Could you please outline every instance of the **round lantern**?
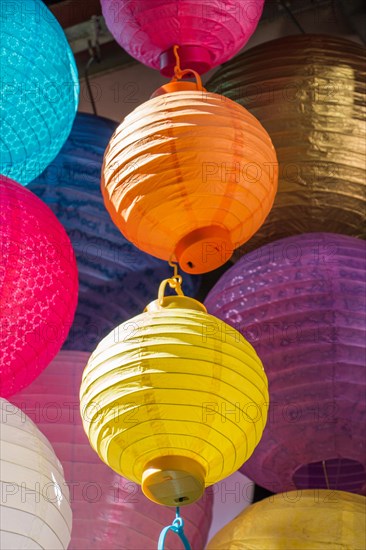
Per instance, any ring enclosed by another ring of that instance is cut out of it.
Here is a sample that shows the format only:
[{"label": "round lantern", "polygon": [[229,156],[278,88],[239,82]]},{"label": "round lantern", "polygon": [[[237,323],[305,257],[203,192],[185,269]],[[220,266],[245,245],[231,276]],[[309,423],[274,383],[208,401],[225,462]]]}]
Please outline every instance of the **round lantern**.
[{"label": "round lantern", "polygon": [[1,66],[1,107],[0,172],[22,183],[26,184],[42,172],[57,154],[68,136],[78,106],[79,86],[78,77],[74,58],[63,31],[57,20],[41,0],[29,0],[22,2],[3,0],[1,4],[0,36],[1,42],[0,62]]},{"label": "round lantern", "polygon": [[249,507],[230,523],[221,530],[208,544],[207,550],[325,550],[363,550],[366,527],[365,517],[365,497],[339,491],[309,490],[280,494],[264,500]]},{"label": "round lantern", "polygon": [[238,251],[237,258],[245,251],[277,239],[295,234],[317,231],[323,231],[346,234],[353,236],[365,236],[366,201],[364,172],[366,164],[364,143],[366,136],[364,117],[366,102],[364,71],[365,47],[338,37],[306,34],[286,37],[267,42],[245,52],[221,68],[206,85],[210,91],[224,94],[250,110],[261,122],[270,135],[276,149],[279,165],[279,189],[273,207],[265,223],[248,244]]},{"label": "round lantern", "polygon": [[105,153],[102,189],[106,206],[114,222],[126,237],[142,250],[166,261],[175,256],[183,271],[190,273],[204,273],[222,265],[230,258],[234,249],[249,239],[263,223],[272,205],[277,187],[277,164],[275,152],[269,136],[257,120],[238,104],[219,95],[187,88],[188,83],[173,83],[165,87],[164,92],[136,108],[118,127]]},{"label": "round lantern", "polygon": [[148,66],[158,69],[166,76],[172,76],[174,72],[174,64],[173,45],[179,45],[182,64],[182,68],[189,68],[203,73],[231,58],[245,45],[254,31],[262,14],[264,0],[242,0],[238,2],[234,0],[212,0],[198,3],[194,0],[160,0],[152,2],[148,0],[121,0],[117,2],[110,0],[101,0],[103,14],[109,29],[118,43],[131,55]]},{"label": "round lantern", "polygon": [[0,509],[0,547],[5,550],[38,549],[51,549],[60,550],[67,549],[70,538],[72,519],[68,488],[65,482],[62,467],[49,442],[30,419],[19,409],[4,399],[0,397],[0,479],[2,491]]},{"label": "round lantern", "polygon": [[0,395],[7,397],[31,383],[56,355],[65,339],[72,323],[76,306],[78,285],[76,262],[71,244],[62,226],[47,206],[31,192],[12,180],[0,176],[0,231],[2,260],[0,264],[0,285],[1,301],[0,316],[1,338],[0,365]]},{"label": "round lantern", "polygon": [[[78,112],[69,138],[60,153],[42,175],[30,184],[29,188],[49,206],[67,231],[76,254],[79,276],[79,299],[74,322],[63,349],[92,351],[100,340],[104,337],[118,324],[139,313],[148,300],[153,299],[158,285],[162,278],[170,276],[172,269],[167,263],[144,254],[124,239],[114,225],[105,209],[100,189],[100,178],[103,154],[110,138],[117,125],[114,121]],[[187,276],[184,285],[184,289],[189,295],[197,290],[200,279]]]},{"label": "round lantern", "polygon": [[209,486],[235,472],[252,453],[260,438],[266,421],[268,404],[267,381],[262,365],[252,346],[226,324],[207,314],[204,306],[195,300],[182,296],[163,297],[165,280],[160,287],[158,300],[150,304],[142,314],[119,326],[100,343],[90,358],[83,375],[80,393],[84,428],[93,447],[103,461],[118,473],[141,485],[145,495],[153,501],[171,506],[190,504],[201,496],[205,486]]},{"label": "round lantern", "polygon": [[[81,419],[78,411],[79,405],[78,394],[82,372],[90,354],[85,352],[61,351],[43,373],[27,388],[12,398],[13,402],[34,419],[40,429],[52,444],[63,465],[72,496],[73,526],[69,550],[107,550],[124,549],[128,550],[155,549],[161,529],[172,521],[174,515],[171,509],[155,505],[142,494],[139,486],[117,475],[101,461],[91,448],[82,427]],[[212,493],[206,492],[203,499],[184,510],[185,532],[194,550],[202,550],[205,545],[212,515]],[[174,535],[171,542],[168,537],[166,548],[174,549]]]},{"label": "round lantern", "polygon": [[219,281],[209,294],[205,302],[209,311],[236,328],[250,340],[263,361],[268,376],[271,399],[268,422],[261,441],[253,455],[243,467],[243,472],[257,483],[273,492],[302,488],[327,488],[366,494],[366,454],[364,433],[365,413],[365,343],[366,247],[365,242],[352,237],[333,234],[305,234],[277,241],[242,257]]}]

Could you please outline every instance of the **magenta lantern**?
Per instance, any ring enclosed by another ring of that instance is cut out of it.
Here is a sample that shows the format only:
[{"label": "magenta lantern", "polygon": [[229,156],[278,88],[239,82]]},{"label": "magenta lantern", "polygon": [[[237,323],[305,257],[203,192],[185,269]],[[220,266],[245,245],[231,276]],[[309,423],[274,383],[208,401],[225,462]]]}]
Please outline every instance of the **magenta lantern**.
[{"label": "magenta lantern", "polygon": [[118,43],[132,56],[146,65],[159,70],[164,75],[169,77],[174,74],[175,59],[172,46],[178,45],[182,69],[193,69],[201,74],[233,57],[247,42],[254,31],[262,14],[264,0],[133,0],[101,0],[103,13],[107,26]]},{"label": "magenta lantern", "polygon": [[287,491],[296,488],[328,488],[366,494],[366,471],[365,417],[366,409],[365,344],[366,246],[364,241],[348,236],[313,233],[286,238],[262,247],[242,257],[235,266],[226,272],[209,294],[205,302],[209,312],[235,327],[252,343],[262,361],[269,380],[270,407],[268,421],[262,439],[251,457],[241,471],[258,484],[274,492]]},{"label": "magenta lantern", "polygon": [[[38,426],[51,443],[64,468],[65,478],[69,485],[73,515],[73,523],[72,536],[69,550],[155,550],[162,528],[170,524],[174,518],[174,509],[154,504],[143,495],[139,486],[119,476],[101,461],[91,447],[83,429],[79,412],[79,392],[82,373],[90,355],[86,352],[61,351],[45,371],[26,389],[10,400],[23,410]],[[180,510],[185,522],[185,533],[192,545],[192,550],[200,550],[204,548],[211,522],[213,501],[212,492],[206,492],[205,496],[199,501]],[[174,534],[167,538],[166,550],[175,550],[179,545],[179,540]]]},{"label": "magenta lantern", "polygon": [[63,227],[49,208],[30,191],[10,179],[0,176],[0,228],[1,250],[0,275],[0,325],[1,337],[0,360],[0,396],[5,397],[10,396],[32,382],[57,354],[67,336],[72,323],[77,303],[78,283],[76,262],[70,241]]}]

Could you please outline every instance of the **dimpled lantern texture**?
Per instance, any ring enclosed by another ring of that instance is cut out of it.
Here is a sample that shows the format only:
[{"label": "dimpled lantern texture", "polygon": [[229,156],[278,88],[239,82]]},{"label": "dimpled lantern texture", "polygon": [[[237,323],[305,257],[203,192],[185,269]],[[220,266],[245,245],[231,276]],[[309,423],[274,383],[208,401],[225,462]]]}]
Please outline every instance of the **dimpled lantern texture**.
[{"label": "dimpled lantern texture", "polygon": [[[79,409],[79,392],[81,376],[90,354],[85,352],[61,351],[43,373],[27,388],[12,398],[12,401],[34,420],[45,436],[49,439],[62,463],[72,496],[73,526],[69,550],[113,550],[117,549],[136,550],[155,550],[161,529],[172,521],[173,515],[171,508],[157,506],[147,499],[136,484],[122,478],[105,465],[91,448],[83,429]],[[205,545],[212,515],[212,493],[206,492],[205,496],[198,502],[187,508],[184,513],[185,531],[192,545],[193,550],[202,550]],[[168,548],[173,549],[174,536]]]},{"label": "dimpled lantern texture", "polygon": [[67,549],[72,525],[72,514],[69,501],[69,491],[64,478],[63,469],[50,443],[31,420],[19,409],[4,399],[0,397],[0,480],[2,492],[0,507],[0,547],[5,550],[35,549],[54,550]]},{"label": "dimpled lantern texture", "polygon": [[308,488],[327,488],[326,476],[332,489],[366,493],[365,452],[364,426],[365,422],[365,291],[366,245],[364,241],[348,236],[315,233],[286,238],[245,255],[222,277],[208,295],[205,303],[209,311],[242,332],[252,343],[262,360],[268,376],[271,401],[268,420],[262,439],[252,457],[243,467],[243,473],[260,485],[274,492],[290,490],[295,487]]},{"label": "dimpled lantern texture", "polygon": [[364,550],[366,525],[365,520],[365,497],[339,491],[317,490],[309,490],[284,493],[263,500],[247,508],[236,518],[221,530],[208,544],[207,550],[344,550]]},{"label": "dimpled lantern texture", "polygon": [[190,68],[202,73],[220,64],[234,56],[246,43],[255,30],[263,10],[264,0],[206,0],[199,2],[192,0],[122,0],[101,0],[104,18],[110,31],[118,43],[131,55],[146,65],[160,70],[166,76],[172,76],[174,72],[174,56],[171,49],[175,44],[180,46],[181,65],[183,69]]},{"label": "dimpled lantern texture", "polygon": [[0,173],[14,179],[22,184],[26,184],[41,173],[58,153],[68,136],[77,110],[79,91],[78,77],[74,58],[63,31],[57,20],[41,0],[30,0],[19,2],[2,0],[0,16],[0,37],[1,41],[0,62],[2,89],[0,106],[1,124],[0,153]]},{"label": "dimpled lantern texture", "polygon": [[125,236],[139,248],[159,258],[167,260],[175,256],[182,270],[191,273],[204,273],[223,265],[231,256],[235,248],[249,239],[259,228],[270,211],[277,188],[277,166],[276,155],[269,136],[258,121],[238,104],[219,95],[196,90],[165,93],[149,100],[130,113],[116,130],[105,153],[102,189],[106,206],[114,222]]},{"label": "dimpled lantern texture", "polygon": [[[103,154],[110,138],[117,125],[114,121],[88,114],[78,113],[68,140],[57,157],[41,176],[29,184],[29,188],[49,206],[65,228],[75,251],[79,274],[79,299],[74,322],[63,349],[92,351],[100,340],[105,336],[117,325],[140,312],[148,301],[152,299],[161,280],[172,275],[172,269],[167,263],[154,258],[140,251],[123,238],[112,222],[104,206],[100,188],[100,178]],[[199,278],[186,276],[183,287],[187,294],[194,293],[199,283]]]},{"label": "dimpled lantern texture", "polygon": [[64,229],[49,208],[31,192],[10,179],[0,176],[0,237],[1,241],[0,288],[1,303],[0,314],[1,345],[0,358],[0,395],[6,397],[13,394],[32,382],[57,354],[67,335],[71,326],[76,308],[78,285],[76,262],[71,244]]},{"label": "dimpled lantern texture", "polygon": [[156,502],[172,506],[189,504],[201,496],[204,488],[235,472],[252,453],[260,438],[266,421],[268,404],[267,380],[261,363],[253,348],[241,335],[219,320],[207,314],[203,305],[193,299],[181,296],[160,298],[159,291],[159,300],[152,302],[144,313],[119,326],[101,342],[92,355],[84,372],[80,394],[84,427],[92,446],[103,460],[116,472],[141,485],[145,495]]},{"label": "dimpled lantern texture", "polygon": [[273,207],[265,223],[249,243],[236,253],[237,259],[243,252],[283,237],[309,232],[324,231],[365,237],[366,220],[365,167],[365,140],[366,136],[364,120],[366,100],[364,70],[365,47],[336,36],[306,35],[288,36],[267,42],[245,52],[222,67],[206,85],[210,91],[223,94],[247,108],[258,118],[270,135],[276,149],[279,165],[279,187]]}]

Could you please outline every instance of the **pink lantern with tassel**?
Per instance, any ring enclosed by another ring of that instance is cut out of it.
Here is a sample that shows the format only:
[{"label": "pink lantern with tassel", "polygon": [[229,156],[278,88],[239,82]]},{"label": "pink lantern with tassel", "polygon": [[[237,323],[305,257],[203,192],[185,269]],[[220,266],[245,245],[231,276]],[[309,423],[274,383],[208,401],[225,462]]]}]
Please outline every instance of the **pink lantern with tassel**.
[{"label": "pink lantern with tassel", "polygon": [[263,10],[264,0],[207,0],[201,1],[189,0],[101,0],[104,18],[110,31],[118,43],[131,55],[146,65],[159,70],[164,75],[170,77],[174,74],[175,59],[172,46],[178,45],[182,69],[192,69],[201,74],[233,57],[247,42],[255,30]]},{"label": "pink lantern with tassel", "polygon": [[[73,516],[73,529],[69,550],[142,550],[155,550],[161,529],[171,523],[174,518],[174,509],[154,504],[143,495],[139,486],[119,476],[103,463],[92,449],[84,432],[79,414],[79,391],[82,373],[89,357],[88,352],[61,351],[49,366],[30,387],[13,397],[12,402],[22,409],[37,425],[50,441],[63,466],[66,480],[69,486]],[[212,518],[213,492],[207,492],[201,500],[183,509],[182,514],[185,523],[184,530],[193,550],[202,550],[205,545]],[[169,535],[166,542],[166,550],[175,550],[179,542],[174,534]]]}]

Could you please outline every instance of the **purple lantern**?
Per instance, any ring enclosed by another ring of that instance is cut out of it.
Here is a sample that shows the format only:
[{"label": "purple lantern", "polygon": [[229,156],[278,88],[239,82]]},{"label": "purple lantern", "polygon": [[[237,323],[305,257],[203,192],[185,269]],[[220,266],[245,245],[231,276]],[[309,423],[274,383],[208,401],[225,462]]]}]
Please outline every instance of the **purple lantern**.
[{"label": "purple lantern", "polygon": [[365,336],[366,246],[364,241],[351,237],[333,234],[312,233],[286,238],[262,247],[241,258],[218,282],[209,294],[205,302],[209,312],[235,327],[253,344],[264,365],[269,381],[270,400],[269,417],[262,439],[252,456],[241,470],[258,484],[274,492],[287,491],[296,488],[328,488],[366,494],[365,397]]}]

